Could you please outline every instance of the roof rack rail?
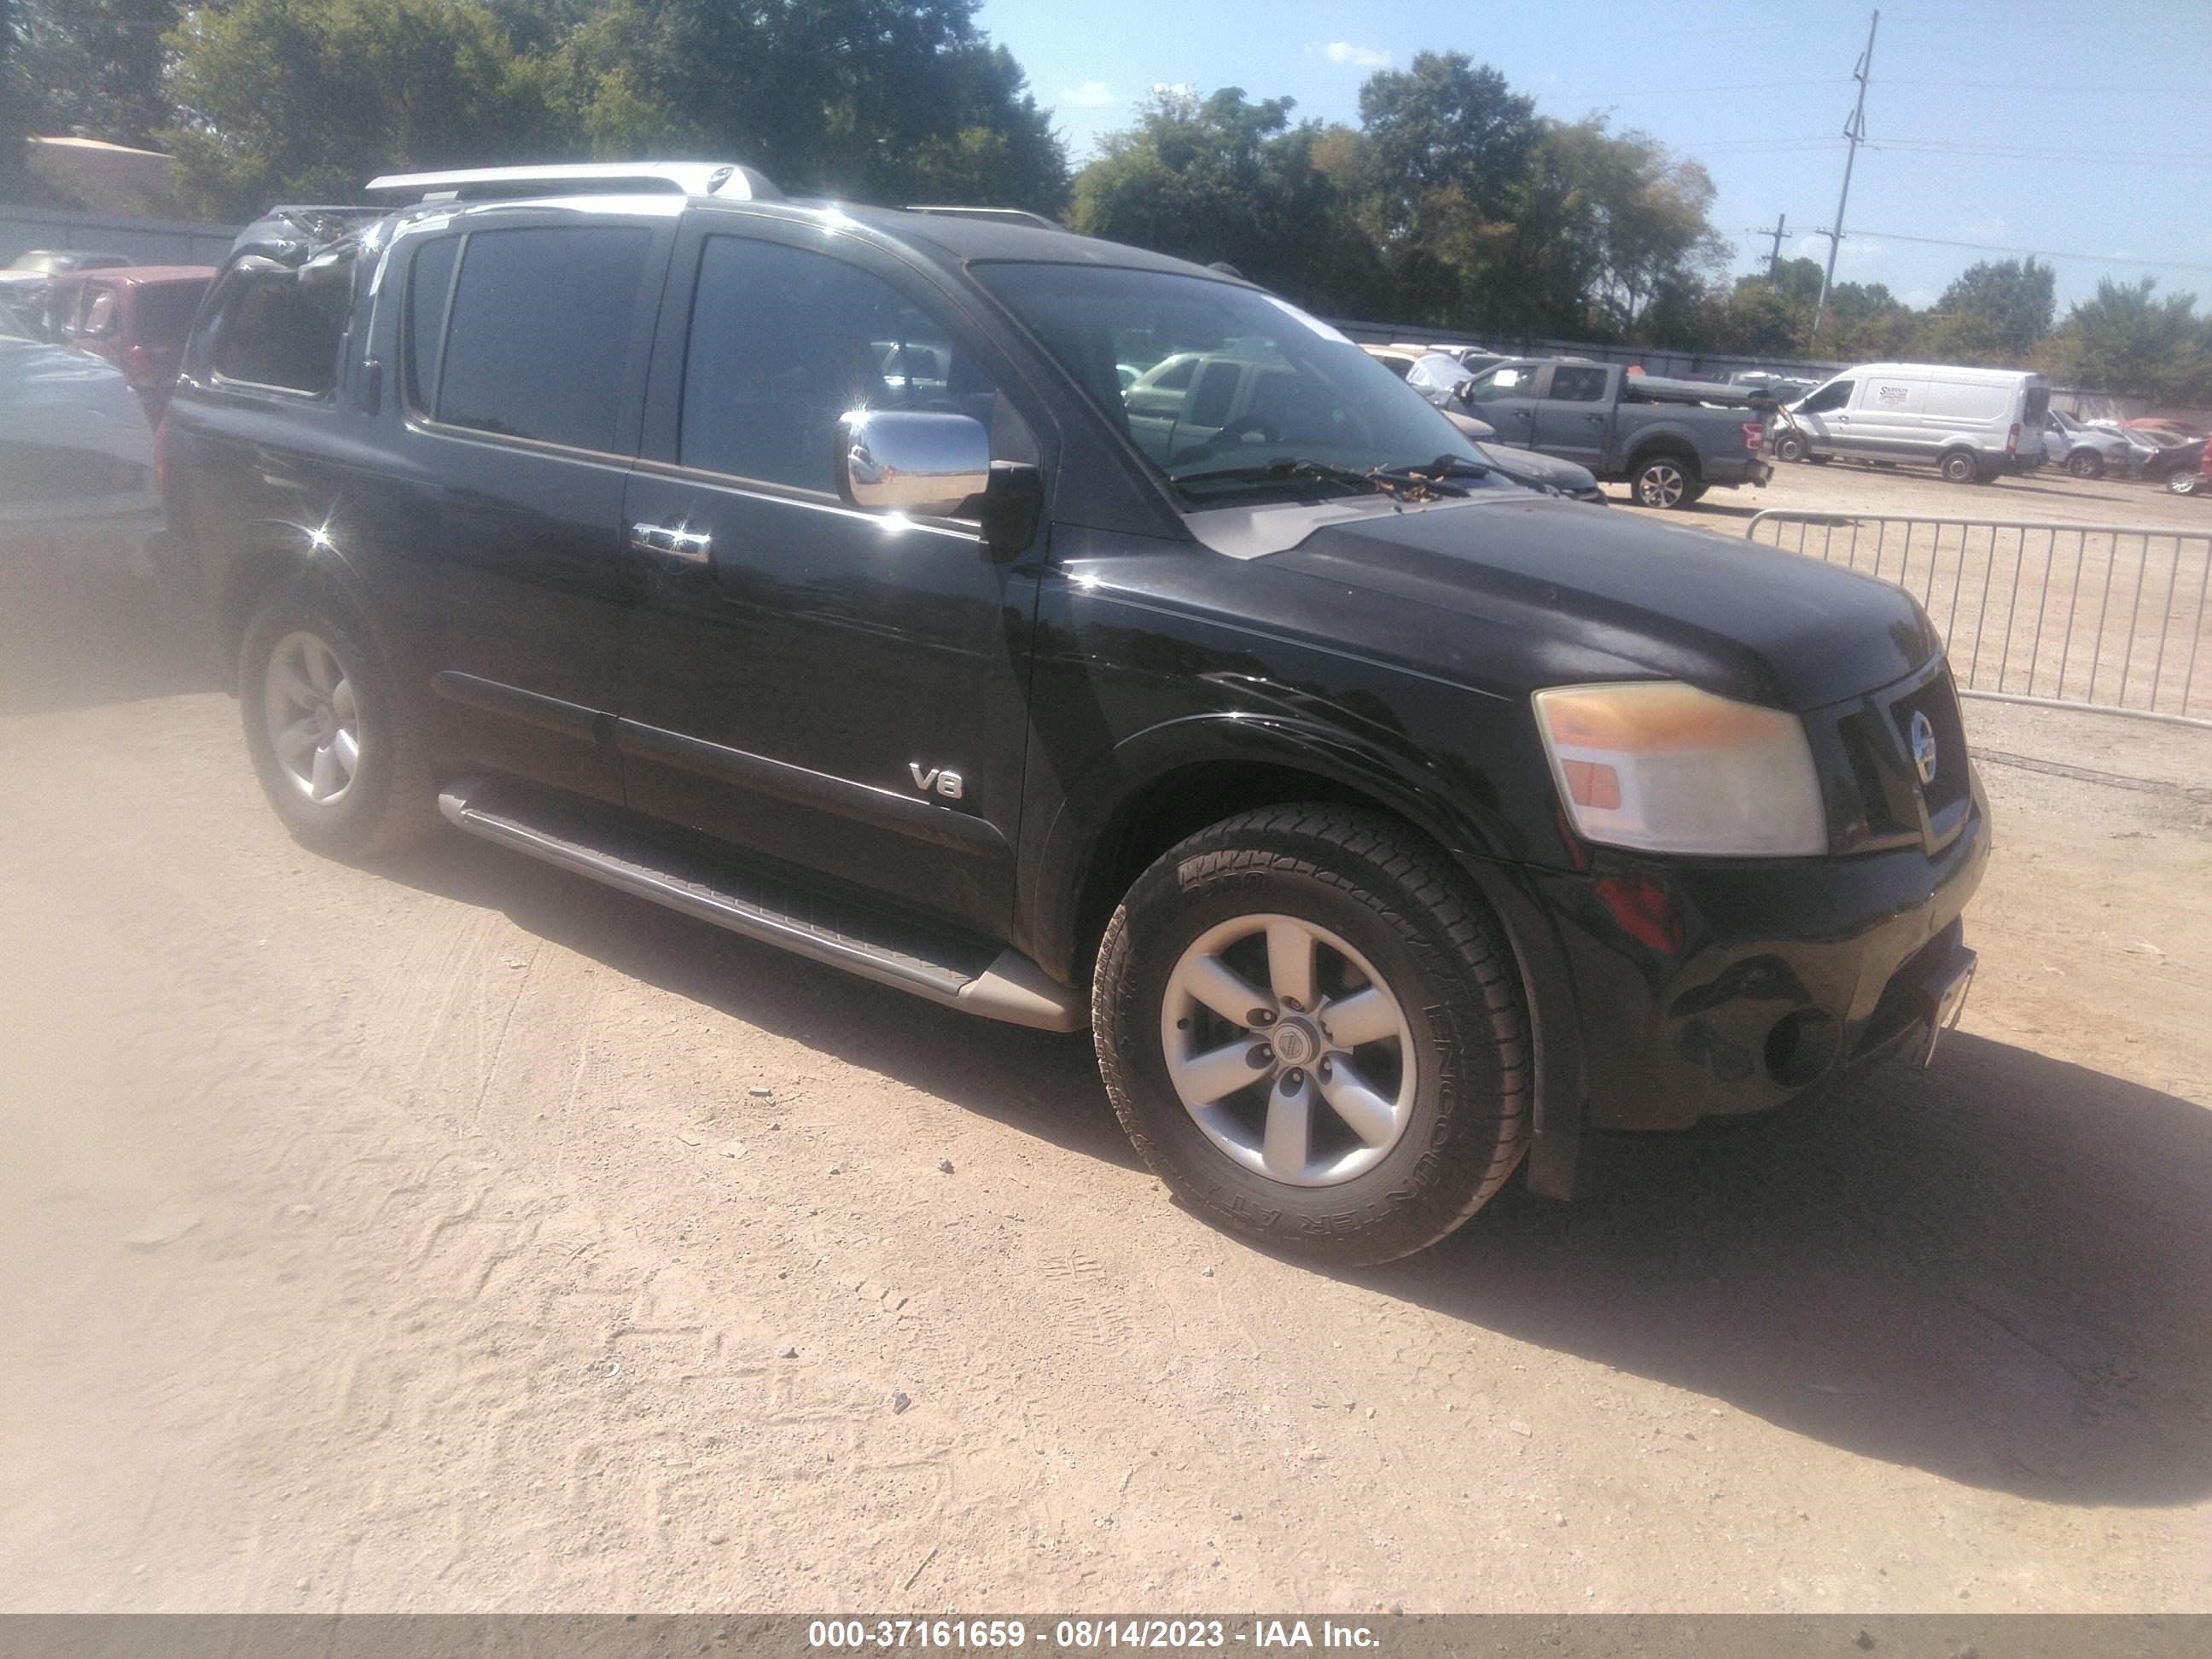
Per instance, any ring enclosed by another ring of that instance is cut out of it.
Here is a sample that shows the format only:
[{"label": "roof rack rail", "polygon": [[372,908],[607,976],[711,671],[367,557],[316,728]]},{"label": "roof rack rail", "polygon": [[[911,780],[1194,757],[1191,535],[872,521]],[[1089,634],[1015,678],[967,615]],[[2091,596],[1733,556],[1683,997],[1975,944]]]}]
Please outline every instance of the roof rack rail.
[{"label": "roof rack rail", "polygon": [[422,199],[480,200],[578,193],[674,193],[741,200],[781,201],[783,193],[763,173],[738,163],[711,161],[631,161],[505,167],[382,175],[368,181],[370,191],[405,193]]},{"label": "roof rack rail", "polygon": [[1029,210],[1003,207],[947,204],[908,204],[905,211],[1020,224],[1060,232],[1066,228],[1044,216]]}]

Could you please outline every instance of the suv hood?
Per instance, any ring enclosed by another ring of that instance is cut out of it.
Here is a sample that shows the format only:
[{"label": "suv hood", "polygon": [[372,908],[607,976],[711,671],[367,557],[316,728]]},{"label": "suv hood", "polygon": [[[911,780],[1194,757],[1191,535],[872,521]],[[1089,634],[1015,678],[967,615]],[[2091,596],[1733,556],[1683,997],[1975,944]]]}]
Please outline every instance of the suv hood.
[{"label": "suv hood", "polygon": [[1504,492],[1418,511],[1382,512],[1320,526],[1294,547],[1260,562],[1273,570],[1327,584],[1337,597],[1314,601],[1343,629],[1373,633],[1372,647],[1455,678],[1518,691],[1528,686],[1638,677],[1679,678],[1721,694],[1802,713],[1887,684],[1919,668],[1943,647],[1917,603],[1899,587],[1804,556],[1698,531],[1670,528],[1552,498]]}]

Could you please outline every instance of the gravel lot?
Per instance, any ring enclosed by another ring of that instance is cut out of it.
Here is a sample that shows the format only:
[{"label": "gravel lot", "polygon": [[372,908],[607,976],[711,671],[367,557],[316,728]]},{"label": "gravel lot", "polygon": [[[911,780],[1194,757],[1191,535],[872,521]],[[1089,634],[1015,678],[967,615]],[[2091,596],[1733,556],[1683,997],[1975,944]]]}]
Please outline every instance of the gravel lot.
[{"label": "gravel lot", "polygon": [[[122,592],[23,569],[0,574],[0,1027],[6,1034],[0,1176],[0,1609],[826,1609],[2182,1610],[2212,1600],[2212,733],[1976,702],[1967,714],[1999,816],[1999,856],[1967,921],[1984,964],[1963,1029],[1927,1073],[1893,1066],[1823,1109],[1721,1134],[1620,1145],[1588,1202],[1556,1207],[1513,1190],[1442,1249],[1386,1271],[1332,1277],[1250,1252],[1172,1208],[1121,1140],[1083,1042],[969,1021],[455,837],[374,872],[321,861],[285,838],[248,775],[234,714]],[[1735,532],[1755,503],[2212,519],[2206,503],[2070,480],[1960,490],[1929,480],[1794,467],[1756,496],[1715,495],[1692,519]]]}]

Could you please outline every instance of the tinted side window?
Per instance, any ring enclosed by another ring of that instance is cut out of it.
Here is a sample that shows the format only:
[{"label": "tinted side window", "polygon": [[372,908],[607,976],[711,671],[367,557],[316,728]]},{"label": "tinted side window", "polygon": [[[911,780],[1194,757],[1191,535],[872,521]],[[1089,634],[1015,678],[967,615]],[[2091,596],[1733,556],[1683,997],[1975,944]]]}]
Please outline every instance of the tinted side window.
[{"label": "tinted side window", "polygon": [[234,270],[232,288],[217,326],[212,361],[216,374],[228,380],[317,395],[327,394],[336,384],[338,359],[351,310],[354,263],[349,258],[296,270],[280,267]]},{"label": "tinted side window", "polygon": [[404,325],[408,402],[420,412],[434,409],[438,348],[443,334],[453,282],[463,239],[453,236],[432,240],[419,247],[413,258],[408,284]]},{"label": "tinted side window", "polygon": [[1195,357],[1185,357],[1171,365],[1152,383],[1154,386],[1174,390],[1187,389],[1198,361]]},{"label": "tinted side window", "polygon": [[446,423],[605,452],[617,447],[619,406],[652,234],[641,227],[556,227],[477,232],[466,237],[436,387],[435,415]]},{"label": "tinted side window", "polygon": [[1807,398],[1801,405],[1802,411],[1807,413],[1828,412],[1845,407],[1848,404],[1854,388],[1854,381],[1845,380],[1832,383]]},{"label": "tinted side window", "polygon": [[1535,370],[1524,366],[1516,367],[1500,366],[1470,383],[1461,394],[1463,400],[1471,403],[1486,403],[1510,398],[1525,398],[1530,395]]},{"label": "tinted side window", "polygon": [[1601,368],[1577,368],[1560,367],[1555,368],[1548,397],[1553,400],[1577,402],[1595,402],[1603,400],[1607,386],[1607,371]]},{"label": "tinted side window", "polygon": [[1220,427],[1226,422],[1243,369],[1242,362],[1232,361],[1217,361],[1208,364],[1198,384],[1189,419],[1191,424],[1200,427]]},{"label": "tinted side window", "polygon": [[1001,459],[1035,459],[1034,443],[995,386],[943,326],[874,275],[830,255],[741,237],[717,235],[703,243],[687,346],[678,459],[686,466],[829,494],[835,488],[832,463],[838,417],[860,408],[963,413],[984,423]]}]

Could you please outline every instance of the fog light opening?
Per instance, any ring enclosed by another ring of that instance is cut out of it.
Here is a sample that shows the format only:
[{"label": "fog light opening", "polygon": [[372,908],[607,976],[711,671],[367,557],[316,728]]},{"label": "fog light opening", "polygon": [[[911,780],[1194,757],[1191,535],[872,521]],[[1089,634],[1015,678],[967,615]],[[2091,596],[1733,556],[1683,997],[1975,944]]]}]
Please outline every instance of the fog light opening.
[{"label": "fog light opening", "polygon": [[1784,1087],[1799,1088],[1814,1080],[1829,1068],[1838,1051],[1837,1022],[1818,1009],[1805,1009],[1787,1016],[1773,1026],[1765,1044],[1765,1063],[1771,1076]]}]

